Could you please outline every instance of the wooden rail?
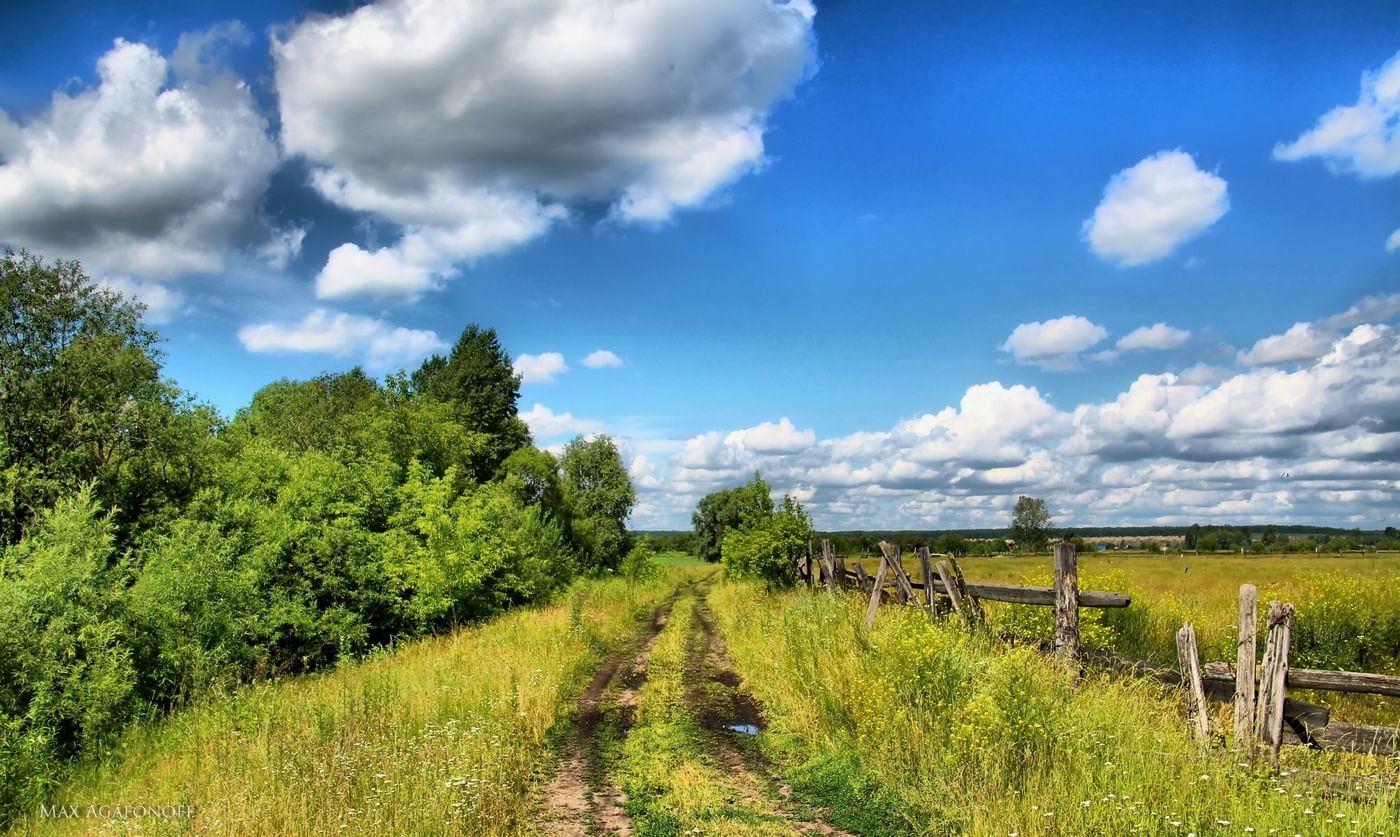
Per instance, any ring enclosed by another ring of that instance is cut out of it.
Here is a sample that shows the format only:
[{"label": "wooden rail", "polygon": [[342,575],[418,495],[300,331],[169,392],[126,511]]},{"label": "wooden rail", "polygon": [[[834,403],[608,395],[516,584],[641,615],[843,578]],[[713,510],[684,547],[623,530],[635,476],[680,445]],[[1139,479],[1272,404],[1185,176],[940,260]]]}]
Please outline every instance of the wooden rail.
[{"label": "wooden rail", "polygon": [[[971,594],[982,600],[1038,606],[1055,606],[1054,588],[998,584],[985,582],[967,581],[966,586]],[[1108,608],[1123,608],[1131,605],[1131,597],[1126,593],[1080,590],[1078,603],[1079,607]],[[936,576],[932,583],[935,594],[947,596],[946,587]],[[860,580],[856,573],[847,570],[846,578],[851,585],[860,586]],[[926,590],[926,584],[920,581],[911,581],[912,588],[917,591]],[[868,591],[869,587],[868,581],[863,587]]]}]

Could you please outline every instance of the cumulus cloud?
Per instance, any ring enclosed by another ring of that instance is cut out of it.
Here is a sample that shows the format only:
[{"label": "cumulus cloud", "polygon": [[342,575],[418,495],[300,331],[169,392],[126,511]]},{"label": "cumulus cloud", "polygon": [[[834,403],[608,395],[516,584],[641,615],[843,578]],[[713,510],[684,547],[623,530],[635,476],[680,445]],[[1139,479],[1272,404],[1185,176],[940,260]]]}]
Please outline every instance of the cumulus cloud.
[{"label": "cumulus cloud", "polygon": [[1191,338],[1191,332],[1159,322],[1151,326],[1147,326],[1136,329],[1117,341],[1117,348],[1124,351],[1139,350],[1168,350],[1178,348],[1186,343]]},{"label": "cumulus cloud", "polygon": [[0,114],[0,240],[49,254],[80,259],[93,275],[132,276],[149,280],[222,270],[228,248],[253,217],[279,156],[264,118],[257,112],[247,85],[228,75],[211,71],[210,46],[228,39],[232,30],[203,35],[199,43],[182,42],[179,63],[186,78],[172,86],[169,63],[152,47],[119,39],[98,61],[99,85],[74,93],[56,92],[47,110],[21,125]]},{"label": "cumulus cloud", "polygon": [[595,420],[578,418],[568,412],[556,413],[549,408],[536,402],[529,411],[520,414],[520,418],[527,424],[533,437],[538,440],[552,440],[565,436],[584,435],[601,432],[603,428],[602,423]]},{"label": "cumulus cloud", "polygon": [[560,375],[570,370],[562,354],[557,352],[546,352],[537,355],[527,354],[521,354],[514,360],[514,368],[526,383],[551,383]]},{"label": "cumulus cloud", "polygon": [[1017,364],[1035,365],[1054,370],[1074,369],[1078,366],[1080,353],[1105,339],[1108,333],[1106,329],[1081,316],[1071,315],[1046,321],[1020,324],[1014,328],[1010,336],[997,348],[1011,354]]},{"label": "cumulus cloud", "polygon": [[1400,248],[1400,229],[1397,229],[1388,236],[1385,243],[1385,248],[1386,252],[1392,252]]},{"label": "cumulus cloud", "polygon": [[310,16],[273,43],[284,147],[313,165],[312,185],[330,200],[350,210],[368,213],[402,228],[401,239],[377,255],[391,278],[374,282],[354,268],[365,260],[343,257],[318,277],[317,292],[326,298],[356,294],[415,297],[451,278],[463,263],[523,245],[580,209],[604,208],[619,223],[657,223],[681,209],[701,205],[723,186],[763,165],[768,113],[815,67],[812,27],[815,10],[809,0],[665,0],[643,4],[614,0],[549,3],[436,0],[379,0],[338,16]]},{"label": "cumulus cloud", "polygon": [[581,364],[586,367],[593,368],[621,367],[623,364],[623,359],[608,349],[599,349],[592,352],[581,360]]},{"label": "cumulus cloud", "polygon": [[1314,157],[1322,159],[1334,170],[1353,173],[1364,178],[1386,177],[1400,173],[1400,53],[1396,53],[1379,70],[1362,72],[1359,100],[1354,105],[1338,106],[1320,117],[1316,125],[1291,142],[1275,145],[1273,158],[1284,161],[1296,161]]},{"label": "cumulus cloud", "polygon": [[1256,342],[1251,349],[1239,353],[1239,361],[1247,365],[1255,366],[1285,364],[1316,359],[1328,351],[1333,341],[1333,337],[1312,323],[1296,323],[1284,333],[1263,338]]},{"label": "cumulus cloud", "polygon": [[328,354],[341,357],[359,357],[371,368],[381,369],[401,364],[408,364],[434,352],[443,351],[448,347],[432,330],[417,330],[394,326],[382,320],[345,313],[336,313],[317,308],[298,322],[286,324],[270,323],[251,324],[240,329],[238,337],[248,351],[260,353],[283,352]]},{"label": "cumulus cloud", "polygon": [[284,228],[273,228],[269,239],[256,249],[256,255],[270,266],[277,270],[285,270],[300,254],[305,236],[309,230],[309,226],[291,225]]},{"label": "cumulus cloud", "polygon": [[814,431],[810,429],[799,431],[787,417],[782,417],[778,423],[764,422],[754,427],[731,432],[725,438],[725,443],[759,454],[776,454],[780,455],[796,453],[814,444],[816,439]]},{"label": "cumulus cloud", "polygon": [[1105,188],[1101,201],[1091,217],[1084,222],[1082,232],[1092,251],[1102,258],[1122,266],[1142,265],[1166,257],[1179,245],[1203,232],[1220,219],[1229,209],[1227,182],[1217,175],[1200,170],[1190,154],[1177,150],[1159,152],[1114,175]]},{"label": "cumulus cloud", "polygon": [[1390,321],[1400,315],[1400,292],[1387,295],[1379,295],[1367,296],[1341,313],[1326,318],[1320,321],[1321,326],[1328,329],[1344,329],[1368,322],[1374,323]]}]

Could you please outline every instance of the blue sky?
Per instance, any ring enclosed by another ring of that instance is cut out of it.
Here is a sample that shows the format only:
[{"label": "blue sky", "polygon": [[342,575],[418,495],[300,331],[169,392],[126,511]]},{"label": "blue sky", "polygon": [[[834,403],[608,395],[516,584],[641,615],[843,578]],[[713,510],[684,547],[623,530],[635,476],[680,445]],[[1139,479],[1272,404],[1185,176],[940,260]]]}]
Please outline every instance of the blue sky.
[{"label": "blue sky", "polygon": [[375,374],[415,365],[473,321],[494,327],[526,376],[520,404],[540,444],[555,447],[577,432],[615,435],[643,492],[634,525],[683,528],[698,497],[761,468],[777,490],[797,494],[824,528],[1001,526],[1020,492],[1047,497],[1058,520],[1076,525],[1208,521],[1393,524],[1400,478],[1400,12],[1390,3],[1005,5],[709,0],[377,3],[28,4],[0,12],[13,47],[0,62],[0,242],[53,257],[80,258],[95,278],[144,300],[166,343],[168,373],[229,415],[269,381],[364,365]]}]

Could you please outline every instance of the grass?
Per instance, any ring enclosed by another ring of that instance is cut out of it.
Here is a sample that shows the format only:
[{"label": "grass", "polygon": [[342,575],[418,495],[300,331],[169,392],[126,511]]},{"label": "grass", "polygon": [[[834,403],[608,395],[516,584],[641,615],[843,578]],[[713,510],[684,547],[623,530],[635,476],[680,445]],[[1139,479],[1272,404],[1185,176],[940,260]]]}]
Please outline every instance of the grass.
[{"label": "grass", "polygon": [[1396,833],[1400,804],[1393,792],[1372,803],[1320,799],[1308,791],[1241,767],[1231,753],[1218,749],[1202,751],[1189,737],[1179,696],[1148,681],[1091,675],[1076,687],[1070,675],[1040,653],[967,632],[950,621],[932,625],[926,615],[912,609],[882,608],[873,631],[864,628],[862,603],[855,597],[830,599],[821,593],[768,594],[746,584],[729,584],[711,594],[711,602],[744,683],[764,704],[769,726],[763,737],[767,751],[809,803],[829,806],[831,824],[868,834],[1237,834]]},{"label": "grass", "polygon": [[734,771],[722,772],[705,740],[708,734],[698,723],[697,714],[702,708],[703,699],[697,700],[696,678],[703,675],[704,637],[697,627],[694,594],[678,600],[668,622],[650,651],[647,680],[638,697],[636,722],[614,753],[616,777],[628,797],[627,811],[633,816],[637,834],[647,837],[696,833],[716,835],[785,835],[793,833],[786,821],[775,813],[767,799],[733,782]]},{"label": "grass", "polygon": [[186,708],[162,723],[134,729],[106,759],[81,767],[52,801],[81,808],[96,804],[191,805],[197,810],[194,820],[44,820],[38,814],[15,824],[16,833],[73,833],[97,829],[159,834],[189,831],[234,835],[385,834],[511,834],[521,832],[548,748],[548,731],[568,712],[590,673],[606,655],[636,635],[644,618],[693,570],[674,569],[649,582],[583,581],[553,605],[518,610],[482,626],[411,644],[332,673],[251,687]]}]

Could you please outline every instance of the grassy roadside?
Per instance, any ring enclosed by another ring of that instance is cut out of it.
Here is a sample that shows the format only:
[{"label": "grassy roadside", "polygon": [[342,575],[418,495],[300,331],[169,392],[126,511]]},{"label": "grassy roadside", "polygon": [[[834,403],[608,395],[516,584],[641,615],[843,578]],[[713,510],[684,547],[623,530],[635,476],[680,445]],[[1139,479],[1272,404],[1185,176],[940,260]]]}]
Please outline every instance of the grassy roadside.
[{"label": "grassy roadside", "polygon": [[1392,792],[1373,804],[1324,799],[1243,769],[1224,751],[1200,752],[1188,736],[1177,697],[1145,681],[1089,677],[1077,688],[1039,653],[970,635],[954,625],[932,625],[922,613],[883,608],[873,631],[865,631],[861,603],[805,593],[766,594],[748,585],[730,584],[715,590],[709,597],[738,672],[766,708],[768,751],[805,802],[830,806],[829,823],[867,834],[1237,834],[1398,833],[1400,802]]},{"label": "grassy roadside", "polygon": [[675,568],[648,582],[583,581],[552,605],[515,611],[484,625],[416,643],[329,674],[251,687],[189,707],[165,722],[133,730],[104,762],[84,766],[53,795],[58,805],[189,805],[197,810],[194,819],[43,819],[39,813],[14,825],[15,833],[211,833],[241,835],[364,834],[510,834],[520,832],[547,748],[547,732],[570,707],[589,674],[606,654],[626,643],[660,601],[697,570]]}]

